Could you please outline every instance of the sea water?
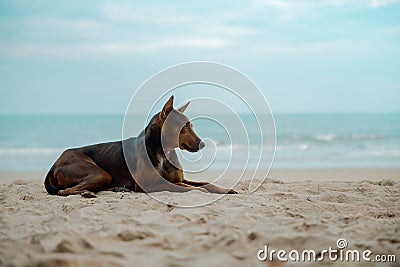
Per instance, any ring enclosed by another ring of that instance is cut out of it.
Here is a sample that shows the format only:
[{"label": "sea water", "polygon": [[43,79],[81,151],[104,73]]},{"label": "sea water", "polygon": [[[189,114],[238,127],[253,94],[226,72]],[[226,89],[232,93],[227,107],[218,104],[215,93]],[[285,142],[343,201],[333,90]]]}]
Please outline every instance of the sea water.
[{"label": "sea water", "polygon": [[[273,168],[400,168],[400,114],[275,114],[276,134],[276,144],[275,159],[273,163]],[[124,115],[53,115],[49,116],[31,115],[24,116],[18,115],[1,115],[0,120],[0,170],[47,170],[65,149],[103,142],[121,140]],[[200,135],[213,139],[215,143],[220,156],[210,165],[210,169],[218,169],[225,168],[226,157],[231,153],[239,153],[245,156],[253,150],[259,150],[262,145],[254,142],[250,144],[243,142],[231,144],[228,139],[220,134],[212,124],[194,123],[194,128]],[[250,136],[257,134],[257,128],[246,129]],[[271,153],[272,147],[261,147],[265,153]],[[258,165],[254,163],[249,163],[250,169]],[[243,115],[243,121],[252,116]],[[270,163],[262,164],[259,166],[268,167]]]}]

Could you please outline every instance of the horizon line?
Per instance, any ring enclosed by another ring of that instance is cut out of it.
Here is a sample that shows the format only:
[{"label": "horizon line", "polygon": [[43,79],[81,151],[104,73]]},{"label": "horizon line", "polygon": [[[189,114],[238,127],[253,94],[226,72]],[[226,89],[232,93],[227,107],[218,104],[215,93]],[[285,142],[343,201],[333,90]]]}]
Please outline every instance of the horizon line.
[{"label": "horizon line", "polygon": [[[400,114],[400,111],[376,111],[372,112],[354,111],[348,111],[334,112],[330,111],[314,112],[306,111],[304,112],[272,112],[273,115],[381,115]],[[0,113],[0,116],[125,116],[125,113],[29,113],[31,114],[23,113]],[[230,115],[233,113],[226,113],[217,112],[213,113],[206,113],[201,115]],[[242,115],[250,115],[253,113],[245,112],[238,112],[235,114]],[[138,113],[136,114],[129,114],[132,115],[147,115],[144,113]],[[266,113],[256,113],[257,114],[268,114]]]}]

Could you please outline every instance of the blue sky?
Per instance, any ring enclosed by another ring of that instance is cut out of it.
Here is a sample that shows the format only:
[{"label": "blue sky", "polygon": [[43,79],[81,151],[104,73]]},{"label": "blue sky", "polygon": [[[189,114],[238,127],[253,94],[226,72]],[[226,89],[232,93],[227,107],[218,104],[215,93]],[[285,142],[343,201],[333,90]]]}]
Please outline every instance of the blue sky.
[{"label": "blue sky", "polygon": [[123,114],[132,95],[142,82],[155,73],[171,65],[194,60],[214,61],[230,65],[242,71],[256,82],[267,98],[273,111],[293,113],[400,112],[400,2],[392,0],[355,0],[297,1],[275,0],[232,1],[39,1],[1,0],[0,5],[0,114]]}]

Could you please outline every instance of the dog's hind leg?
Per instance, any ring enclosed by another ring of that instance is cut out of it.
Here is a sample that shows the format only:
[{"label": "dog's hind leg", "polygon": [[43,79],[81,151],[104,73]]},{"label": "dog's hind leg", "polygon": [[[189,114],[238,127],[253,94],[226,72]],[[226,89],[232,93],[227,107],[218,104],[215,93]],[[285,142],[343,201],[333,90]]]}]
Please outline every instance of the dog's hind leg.
[{"label": "dog's hind leg", "polygon": [[92,192],[98,190],[110,183],[111,179],[111,177],[107,177],[106,175],[100,174],[90,174],[85,177],[82,178],[81,182],[74,186],[63,190],[59,190],[58,195],[63,196],[65,196],[77,194],[81,194],[83,197],[90,198],[96,197],[96,195]]},{"label": "dog's hind leg", "polygon": [[232,189],[222,188],[219,187],[214,185],[207,182],[196,182],[187,180],[183,180],[184,183],[193,186],[203,188],[209,192],[211,193],[224,194],[237,194],[237,192]]},{"label": "dog's hind leg", "polygon": [[59,187],[58,195],[63,196],[73,195],[76,194],[80,194],[84,197],[92,198],[97,196],[92,192],[96,192],[105,188],[111,183],[112,177],[104,170],[95,164],[92,159],[87,157],[83,157],[66,164],[55,168],[54,173],[54,177],[56,180]]}]

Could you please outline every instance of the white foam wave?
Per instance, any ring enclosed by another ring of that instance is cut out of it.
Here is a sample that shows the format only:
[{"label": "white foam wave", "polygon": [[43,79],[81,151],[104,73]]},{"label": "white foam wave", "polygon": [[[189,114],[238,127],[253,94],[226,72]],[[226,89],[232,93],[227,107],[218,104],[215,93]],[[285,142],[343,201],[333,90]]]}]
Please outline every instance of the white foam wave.
[{"label": "white foam wave", "polygon": [[395,158],[400,157],[400,151],[398,150],[388,150],[386,151],[362,151],[357,153],[353,153],[352,156],[352,157],[356,158],[371,157],[393,157]]},{"label": "white foam wave", "polygon": [[328,134],[326,135],[317,135],[312,138],[316,139],[318,141],[329,142],[333,141],[337,136],[334,134]]}]

